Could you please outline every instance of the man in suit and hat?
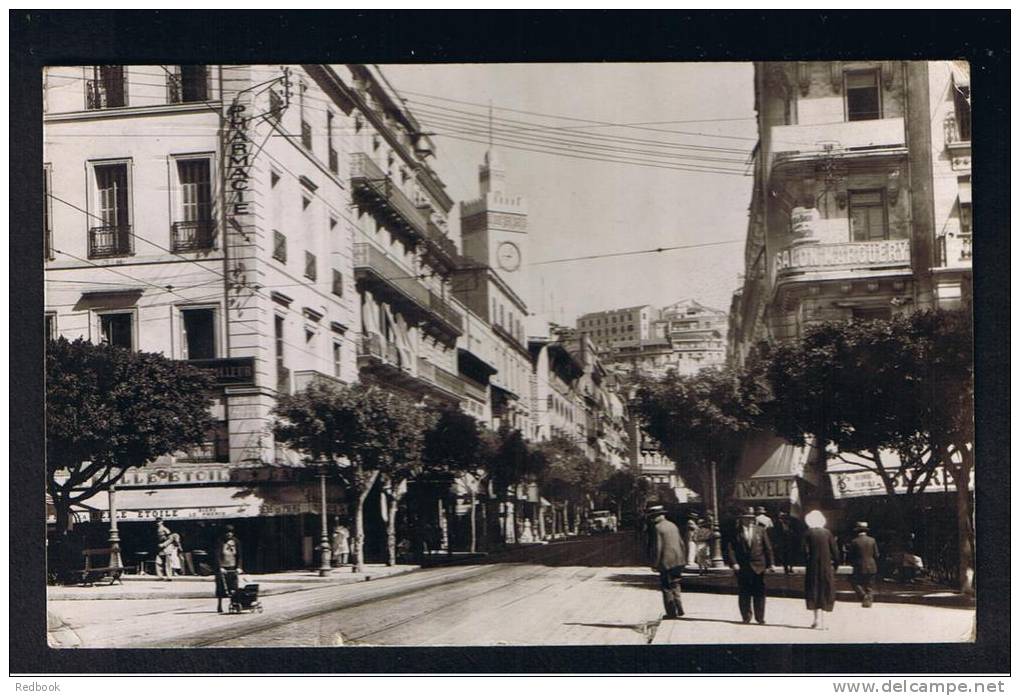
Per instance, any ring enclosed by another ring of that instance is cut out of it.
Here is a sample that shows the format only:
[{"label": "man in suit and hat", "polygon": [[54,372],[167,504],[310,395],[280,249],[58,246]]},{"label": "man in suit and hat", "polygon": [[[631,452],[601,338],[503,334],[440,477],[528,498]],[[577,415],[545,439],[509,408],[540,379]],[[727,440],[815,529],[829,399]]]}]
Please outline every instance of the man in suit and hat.
[{"label": "man in suit and hat", "polygon": [[773,551],[765,529],[756,524],[754,507],[748,507],[739,517],[739,525],[735,534],[728,547],[728,560],[737,577],[738,585],[738,600],[741,616],[744,623],[749,623],[752,616],[752,601],[754,617],[758,624],[765,624],[765,605],[766,591],[764,574],[773,569],[774,563]]},{"label": "man in suit and hat", "polygon": [[872,606],[873,598],[873,582],[878,571],[879,553],[876,540],[868,534],[868,522],[860,521],[855,526],[855,536],[848,545],[847,558],[852,567],[851,584],[857,596],[862,602],[862,606],[867,608]]},{"label": "man in suit and hat", "polygon": [[667,619],[676,619],[684,616],[681,593],[681,576],[685,561],[684,544],[679,530],[676,525],[666,518],[664,506],[654,505],[645,510],[650,527],[651,568],[659,573],[664,605]]}]

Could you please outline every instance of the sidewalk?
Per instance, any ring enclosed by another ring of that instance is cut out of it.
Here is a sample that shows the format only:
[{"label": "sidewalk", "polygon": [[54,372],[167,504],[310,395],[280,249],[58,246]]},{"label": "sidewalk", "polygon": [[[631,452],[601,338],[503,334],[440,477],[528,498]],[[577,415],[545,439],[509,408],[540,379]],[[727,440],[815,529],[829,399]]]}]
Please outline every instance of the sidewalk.
[{"label": "sidewalk", "polygon": [[[906,584],[877,580],[874,586],[874,602],[881,603],[919,604],[931,606],[974,608],[976,604],[974,597],[969,597],[944,586],[920,579],[914,583]],[[714,568],[705,575],[698,575],[696,571],[683,573],[682,586],[683,591],[724,594],[737,594],[736,577],[729,568]],[[787,575],[781,571],[766,575],[767,596],[804,599],[804,566],[793,567],[793,574]],[[850,583],[849,577],[851,570],[849,566],[841,566],[836,577],[836,601],[859,603]]]},{"label": "sidewalk", "polygon": [[[157,580],[151,575],[123,575],[123,584],[86,586],[51,586],[47,588],[47,599],[51,601],[66,600],[137,600],[160,599],[192,599],[213,597],[215,593],[213,576],[177,576],[170,582]],[[335,568],[325,577],[319,577],[316,570],[306,570],[264,574],[244,574],[245,578],[260,585],[260,595],[275,595],[299,591],[325,585],[345,585],[409,573],[421,567],[416,565],[404,565],[388,566],[381,564],[366,565],[364,573],[353,573],[350,568]]]}]

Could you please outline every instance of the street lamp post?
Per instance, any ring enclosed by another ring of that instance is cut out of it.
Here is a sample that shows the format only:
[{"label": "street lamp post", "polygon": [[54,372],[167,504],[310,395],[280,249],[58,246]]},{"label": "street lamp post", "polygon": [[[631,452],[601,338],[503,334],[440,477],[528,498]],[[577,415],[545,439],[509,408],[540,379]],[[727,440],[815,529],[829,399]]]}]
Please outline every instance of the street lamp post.
[{"label": "street lamp post", "polygon": [[321,537],[319,546],[320,554],[320,566],[317,574],[321,577],[327,576],[331,570],[331,547],[329,542],[328,531],[326,488],[326,479],[327,473],[326,466],[321,464],[319,471],[321,502]]},{"label": "street lamp post", "polygon": [[722,568],[726,565],[722,555],[721,540],[721,532],[719,526],[718,493],[716,469],[716,464],[713,460],[711,464],[711,479],[712,513],[713,517],[712,526],[713,552],[712,559],[712,566],[716,568]]},{"label": "street lamp post", "polygon": [[108,497],[110,521],[109,540],[110,553],[109,564],[111,568],[119,569],[122,568],[119,533],[117,525],[117,513],[115,496],[116,492],[116,484],[112,484],[108,490]]}]

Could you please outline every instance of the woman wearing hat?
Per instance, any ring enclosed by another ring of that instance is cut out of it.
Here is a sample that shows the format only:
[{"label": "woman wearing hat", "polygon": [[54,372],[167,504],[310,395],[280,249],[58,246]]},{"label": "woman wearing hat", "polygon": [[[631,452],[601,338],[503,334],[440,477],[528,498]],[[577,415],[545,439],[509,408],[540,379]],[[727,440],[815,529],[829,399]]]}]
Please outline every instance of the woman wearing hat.
[{"label": "woman wearing hat", "polygon": [[825,527],[826,519],[820,511],[809,512],[805,519],[808,529],[804,538],[804,550],[806,562],[805,593],[807,608],[814,612],[814,620],[811,627],[826,630],[823,612],[831,612],[834,606],[835,596],[834,586],[835,582],[835,571],[839,563],[839,550],[834,535]]}]

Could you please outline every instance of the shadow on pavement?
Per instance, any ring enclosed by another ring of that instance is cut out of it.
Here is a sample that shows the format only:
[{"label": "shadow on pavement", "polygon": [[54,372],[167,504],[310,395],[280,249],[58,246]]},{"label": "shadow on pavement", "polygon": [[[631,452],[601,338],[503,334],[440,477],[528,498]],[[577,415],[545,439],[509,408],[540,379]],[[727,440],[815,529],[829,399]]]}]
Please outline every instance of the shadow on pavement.
[{"label": "shadow on pavement", "polygon": [[[760,625],[752,621],[746,624],[740,620],[701,618],[689,614],[684,617],[673,621],[692,623],[720,623],[736,625],[745,625],[755,627]],[[809,630],[814,630],[807,626],[774,623],[766,622],[763,627],[774,627]]]},{"label": "shadow on pavement", "polygon": [[654,574],[650,570],[646,573],[641,574],[631,573],[619,573],[607,576],[608,581],[621,583],[629,586],[640,587],[644,587],[658,590],[660,581],[658,575]]}]

